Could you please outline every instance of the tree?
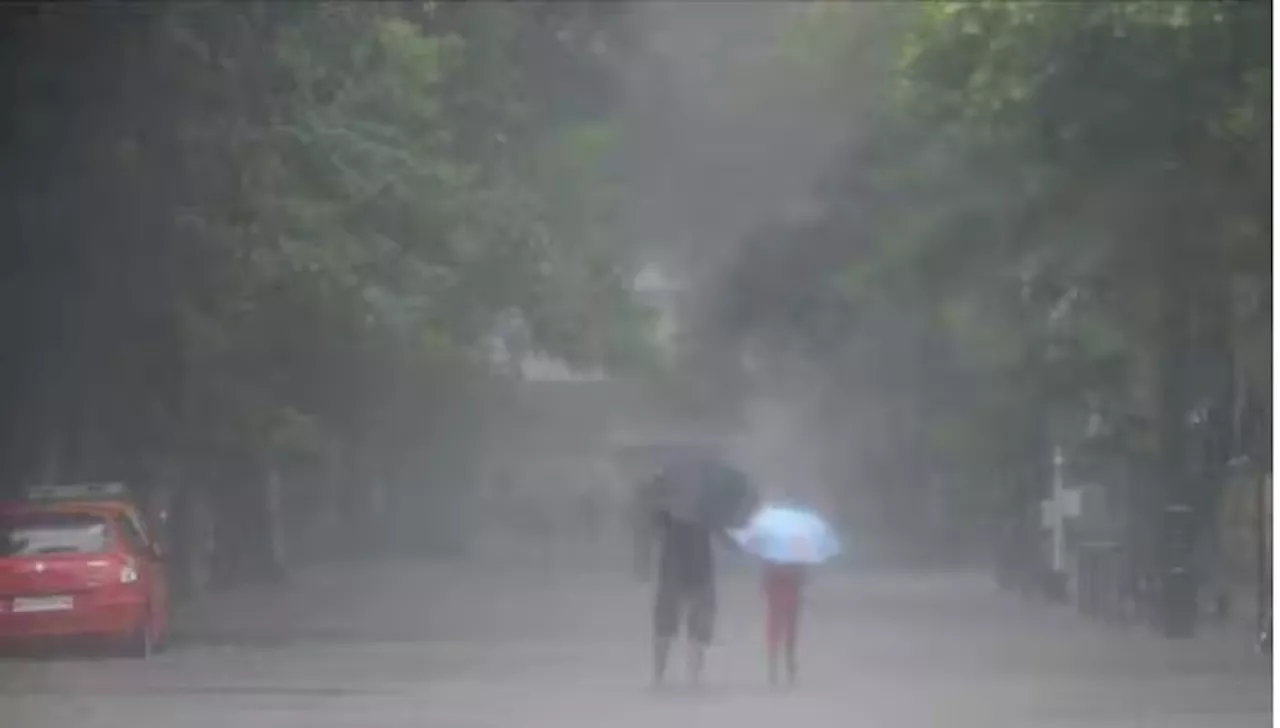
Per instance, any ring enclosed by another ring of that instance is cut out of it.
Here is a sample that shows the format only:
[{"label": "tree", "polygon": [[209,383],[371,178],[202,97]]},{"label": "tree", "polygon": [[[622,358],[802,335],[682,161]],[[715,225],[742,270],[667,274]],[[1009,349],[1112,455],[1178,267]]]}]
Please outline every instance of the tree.
[{"label": "tree", "polygon": [[[1138,3],[1107,6],[1029,3],[1017,5],[937,6],[929,16],[909,62],[912,80],[924,80],[916,104],[943,119],[978,129],[985,143],[1018,156],[1025,166],[1044,170],[1047,180],[1037,217],[1040,225],[1091,231],[1094,245],[1068,253],[1078,262],[1067,289],[1072,301],[1084,300],[1130,335],[1131,355],[1112,345],[1120,364],[1103,370],[1143,374],[1143,356],[1155,361],[1160,385],[1156,401],[1166,502],[1210,513],[1225,472],[1231,391],[1228,332],[1232,315],[1225,298],[1241,276],[1254,277],[1267,249],[1262,233],[1270,223],[1258,196],[1266,184],[1258,160],[1267,158],[1264,80],[1270,76],[1266,34],[1257,25],[1269,19],[1270,7],[1256,4]],[[1166,556],[1164,574],[1187,573],[1184,557]],[[1205,412],[1203,435],[1186,429],[1196,411]],[[1113,399],[1132,399],[1134,389],[1109,387]],[[1076,384],[1076,390],[1101,395],[1096,381]],[[1193,595],[1175,600],[1193,606]]]},{"label": "tree", "polygon": [[491,367],[484,347],[500,319],[514,315],[527,324],[532,347],[580,363],[625,363],[639,354],[632,333],[643,324],[625,289],[621,260],[608,232],[609,180],[602,175],[612,145],[609,90],[626,42],[625,12],[558,3],[491,4],[389,3],[361,5],[248,3],[163,4],[126,9],[46,7],[6,9],[2,26],[18,53],[3,69],[14,144],[5,154],[22,181],[4,201],[13,226],[0,259],[0,289],[14,311],[36,311],[33,321],[6,316],[7,345],[0,358],[12,481],[39,476],[40,455],[62,467],[46,477],[121,477],[146,484],[157,461],[176,461],[229,494],[238,483],[255,499],[265,470],[343,460],[342,468],[408,469],[426,437],[433,452],[466,455],[443,435],[481,437],[483,423],[447,414],[486,412]]},{"label": "tree", "polygon": [[[1218,352],[1245,350],[1262,330],[1224,341],[1218,333],[1246,325],[1224,302],[1229,289],[1257,302],[1268,291],[1269,219],[1260,194],[1266,187],[1269,63],[1264,54],[1268,6],[1246,3],[937,3],[854,15],[821,5],[800,60],[843,59],[860,48],[878,62],[847,102],[854,141],[826,184],[826,212],[802,230],[768,232],[768,246],[747,245],[727,283],[725,316],[747,337],[801,337],[826,373],[830,387],[865,413],[876,399],[901,415],[895,438],[865,437],[859,462],[881,461],[900,471],[893,493],[919,500],[920,464],[967,483],[968,496],[986,502],[995,485],[1012,477],[1023,484],[1005,492],[1012,513],[1029,515],[1045,484],[1049,441],[1083,447],[1103,432],[1117,432],[1165,412],[1163,442],[1156,452],[1136,429],[1113,456],[1137,462],[1163,451],[1169,479],[1185,482],[1197,505],[1209,509],[1223,458],[1223,405],[1233,400]],[[1179,462],[1188,436],[1178,423],[1200,403],[1207,407],[1209,430],[1193,437],[1207,448],[1196,464]],[[1250,387],[1270,390],[1261,368]],[[806,329],[796,319],[837,323]]]}]

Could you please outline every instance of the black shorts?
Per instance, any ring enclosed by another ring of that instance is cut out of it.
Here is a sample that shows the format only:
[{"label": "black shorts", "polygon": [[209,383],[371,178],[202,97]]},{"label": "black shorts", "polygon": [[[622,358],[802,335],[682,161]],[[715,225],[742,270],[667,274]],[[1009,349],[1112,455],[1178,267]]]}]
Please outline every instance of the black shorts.
[{"label": "black shorts", "polygon": [[716,608],[715,593],[712,583],[683,584],[672,582],[660,583],[655,601],[654,616],[654,635],[660,638],[673,638],[678,631],[682,615],[685,622],[687,639],[705,645],[710,643],[713,637]]}]

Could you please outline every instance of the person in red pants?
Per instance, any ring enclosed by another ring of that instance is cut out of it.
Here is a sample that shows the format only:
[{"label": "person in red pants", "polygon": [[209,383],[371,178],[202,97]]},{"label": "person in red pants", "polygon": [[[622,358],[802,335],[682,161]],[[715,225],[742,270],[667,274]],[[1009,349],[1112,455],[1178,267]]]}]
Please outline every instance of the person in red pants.
[{"label": "person in red pants", "polygon": [[771,684],[776,684],[778,677],[778,663],[781,651],[785,653],[788,682],[794,684],[798,667],[796,657],[801,596],[806,576],[805,566],[797,564],[765,563],[763,575],[763,588],[767,604],[766,625],[766,642],[769,679]]}]

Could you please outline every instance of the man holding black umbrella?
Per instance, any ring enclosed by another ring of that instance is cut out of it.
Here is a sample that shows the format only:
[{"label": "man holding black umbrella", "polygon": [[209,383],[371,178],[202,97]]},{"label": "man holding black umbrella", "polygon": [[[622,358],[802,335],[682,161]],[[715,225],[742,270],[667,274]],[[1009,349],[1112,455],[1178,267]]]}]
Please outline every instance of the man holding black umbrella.
[{"label": "man holding black umbrella", "polygon": [[656,686],[663,683],[670,648],[683,620],[689,647],[689,677],[695,684],[700,681],[706,650],[713,637],[716,610],[713,537],[736,549],[736,544],[725,535],[724,529],[741,524],[754,508],[756,497],[742,474],[717,462],[700,459],[682,461],[669,466],[641,489],[641,522],[655,530],[649,532],[641,549],[646,562],[654,535],[660,550],[653,618],[653,679]]}]

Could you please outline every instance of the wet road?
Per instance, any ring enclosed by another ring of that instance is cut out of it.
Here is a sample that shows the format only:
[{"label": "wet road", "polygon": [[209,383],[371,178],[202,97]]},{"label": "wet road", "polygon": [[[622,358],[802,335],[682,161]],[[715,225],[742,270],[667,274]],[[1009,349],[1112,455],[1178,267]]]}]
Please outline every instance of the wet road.
[{"label": "wet road", "polygon": [[814,585],[806,618],[801,683],[790,689],[770,689],[764,685],[760,651],[759,601],[748,578],[732,578],[722,585],[722,623],[704,689],[647,690],[647,592],[620,574],[559,575],[544,581],[516,572],[421,563],[401,563],[377,568],[354,565],[307,572],[288,590],[257,588],[221,596],[181,618],[185,640],[152,661],[73,659],[0,661],[0,724],[6,728],[305,727],[572,728],[576,726],[750,726],[930,727],[1135,726],[1230,728],[1271,724],[1270,672],[1263,660],[1247,651],[1248,637],[1222,634],[1179,643],[1077,621],[1068,611],[1023,604],[997,594],[984,580],[961,578],[830,577]]}]

